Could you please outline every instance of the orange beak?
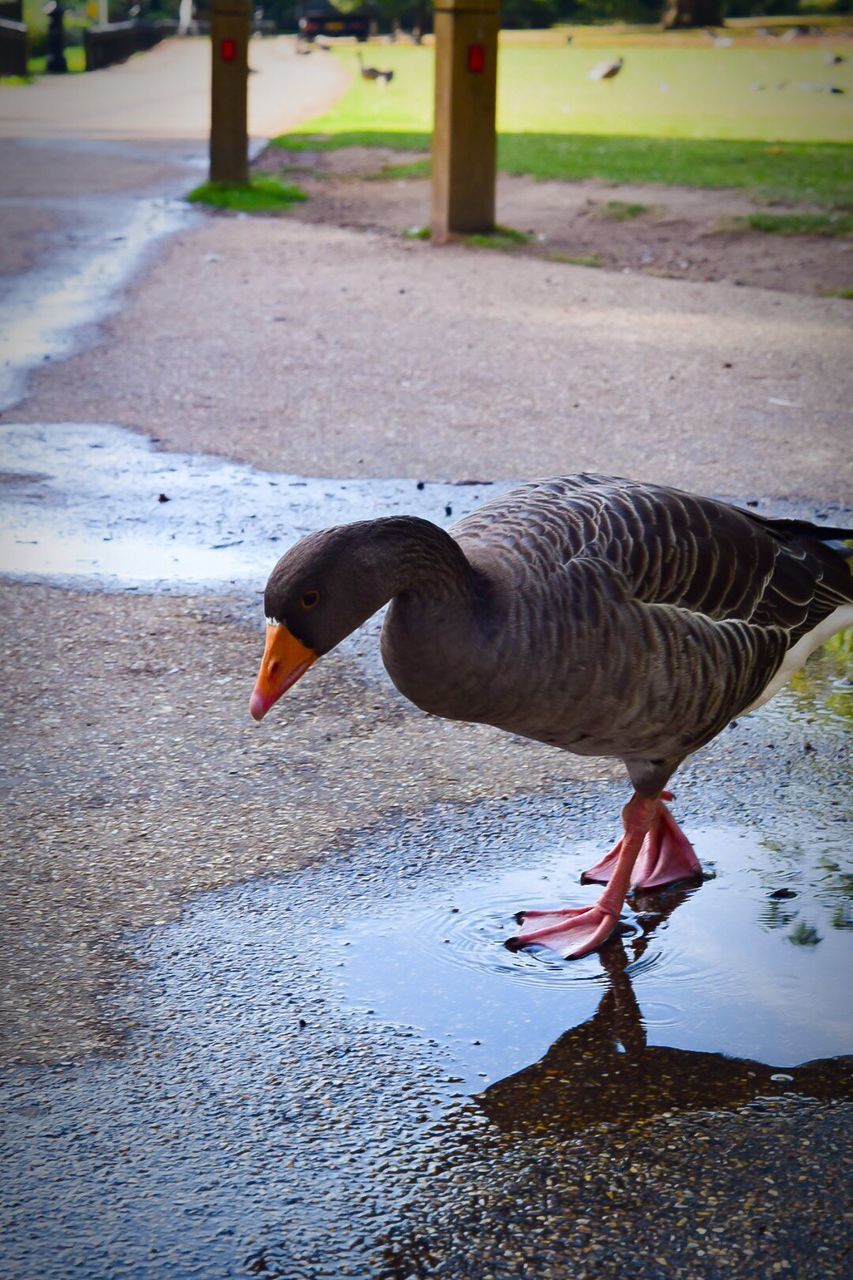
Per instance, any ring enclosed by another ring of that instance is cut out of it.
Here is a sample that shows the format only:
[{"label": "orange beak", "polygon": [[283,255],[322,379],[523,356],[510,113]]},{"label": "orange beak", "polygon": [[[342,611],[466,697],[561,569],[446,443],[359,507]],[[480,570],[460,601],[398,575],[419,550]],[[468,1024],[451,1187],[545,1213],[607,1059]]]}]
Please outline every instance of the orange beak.
[{"label": "orange beak", "polygon": [[250,702],[250,713],[256,721],[260,721],[277,700],[306,672],[319,655],[313,650],[308,648],[292,635],[284,624],[267,623],[265,648],[256,683]]}]

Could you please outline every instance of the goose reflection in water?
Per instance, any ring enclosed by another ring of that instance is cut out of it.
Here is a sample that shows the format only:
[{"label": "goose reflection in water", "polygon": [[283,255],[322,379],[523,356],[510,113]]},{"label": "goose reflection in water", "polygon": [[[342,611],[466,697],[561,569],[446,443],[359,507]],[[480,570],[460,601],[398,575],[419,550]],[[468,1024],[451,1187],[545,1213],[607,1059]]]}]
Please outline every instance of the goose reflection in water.
[{"label": "goose reflection in water", "polygon": [[616,934],[598,954],[608,977],[608,987],[593,1017],[563,1034],[540,1061],[476,1094],[474,1099],[493,1122],[509,1132],[532,1127],[577,1130],[602,1122],[629,1123],[665,1113],[736,1108],[760,1098],[796,1095],[827,1101],[853,1098],[853,1055],[810,1061],[796,1067],[779,1068],[761,1062],[714,1053],[649,1045],[642,1014],[628,968],[642,957],[659,925],[690,895],[691,888],[684,886],[651,895],[636,895],[638,934],[629,938]]}]

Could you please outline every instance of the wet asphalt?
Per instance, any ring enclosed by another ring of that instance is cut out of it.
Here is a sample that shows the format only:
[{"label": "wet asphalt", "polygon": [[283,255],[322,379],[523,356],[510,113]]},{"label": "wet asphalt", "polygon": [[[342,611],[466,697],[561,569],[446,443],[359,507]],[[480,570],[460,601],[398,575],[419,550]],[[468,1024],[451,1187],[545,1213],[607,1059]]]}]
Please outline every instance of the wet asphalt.
[{"label": "wet asphalt", "polygon": [[[605,953],[570,966],[504,950],[514,907],[553,896],[579,899],[578,873],[600,841],[603,815],[615,816],[623,785],[579,783],[468,805],[443,800],[404,815],[397,809],[338,839],[304,871],[269,875],[189,899],[176,890],[154,924],[103,939],[108,955],[94,994],[98,1051],[73,1043],[50,1065],[9,1068],[4,1077],[5,1264],[9,1275],[31,1275],[45,1252],[64,1276],[686,1276],[845,1275],[845,1229],[839,1215],[849,1174],[849,884],[843,873],[847,834],[833,785],[844,766],[844,724],[806,693],[735,727],[721,755],[686,769],[678,795],[711,879],[693,891],[634,899],[625,932]],[[234,837],[219,819],[236,805],[209,795],[206,827],[222,853]],[[149,873],[173,851],[166,832],[149,836]],[[794,725],[794,736],[777,762],[766,738]],[[399,779],[411,766],[388,760]]]},{"label": "wet asphalt", "polygon": [[[262,581],[280,549],[305,527],[404,505],[444,523],[481,499],[492,482],[530,474],[529,438],[491,440],[476,470],[418,428],[417,467],[380,470],[381,432],[367,442],[368,470],[299,467],[311,451],[280,428],[272,451],[294,467],[250,467],[256,447],[197,404],[159,441],[142,403],[123,430],[96,402],[115,403],[114,387],[81,383],[74,367],[128,354],[125,317],[134,316],[140,358],[159,334],[138,324],[163,254],[204,245],[209,229],[167,204],[120,262],[103,243],[79,246],[83,262],[108,264],[85,314],[69,309],[62,335],[37,325],[6,366],[13,406],[3,416],[2,648],[7,691],[2,709],[5,755],[2,1198],[4,1275],[158,1280],[162,1277],[406,1278],[829,1277],[849,1275],[850,1073],[850,845],[845,810],[850,713],[849,664],[841,650],[819,656],[793,688],[722,735],[677,778],[677,813],[695,840],[708,877],[702,885],[631,900],[623,934],[601,954],[570,965],[504,949],[516,909],[550,901],[586,901],[577,874],[612,838],[626,783],[609,763],[581,761],[477,727],[450,725],[419,714],[391,689],[378,661],[376,621],[323,662],[260,727],[249,723],[245,707],[259,653]],[[767,463],[764,485],[736,488],[708,438],[690,449],[684,470],[707,474],[706,489],[824,517],[842,492],[829,443],[842,429],[827,407],[841,398],[841,371],[811,421],[820,444],[803,484],[790,486],[754,413],[750,452]],[[37,384],[68,411],[41,422],[31,393],[40,355],[79,351]],[[50,258],[28,237],[20,258],[50,284]],[[756,348],[767,330],[768,298],[755,294]],[[837,339],[836,304],[826,302],[827,360]],[[738,291],[741,324],[749,326],[750,291]],[[546,419],[547,388],[538,385],[536,413]],[[162,200],[149,172],[145,200]]]}]

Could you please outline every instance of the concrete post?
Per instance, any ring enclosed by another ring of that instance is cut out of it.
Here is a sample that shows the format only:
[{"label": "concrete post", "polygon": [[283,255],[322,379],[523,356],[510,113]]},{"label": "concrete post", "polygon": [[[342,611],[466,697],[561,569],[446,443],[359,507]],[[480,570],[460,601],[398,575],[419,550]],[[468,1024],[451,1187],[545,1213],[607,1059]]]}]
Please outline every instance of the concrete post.
[{"label": "concrete post", "polygon": [[436,0],[434,14],[435,44],[435,105],[432,157],[432,239],[437,243],[445,242],[451,233],[492,232],[495,222],[497,44],[500,21],[499,0]]},{"label": "concrete post", "polygon": [[211,11],[211,52],[212,56],[210,158],[209,176],[211,181],[237,185],[248,184],[247,88],[248,74],[248,47],[251,30],[251,0],[213,0]]}]

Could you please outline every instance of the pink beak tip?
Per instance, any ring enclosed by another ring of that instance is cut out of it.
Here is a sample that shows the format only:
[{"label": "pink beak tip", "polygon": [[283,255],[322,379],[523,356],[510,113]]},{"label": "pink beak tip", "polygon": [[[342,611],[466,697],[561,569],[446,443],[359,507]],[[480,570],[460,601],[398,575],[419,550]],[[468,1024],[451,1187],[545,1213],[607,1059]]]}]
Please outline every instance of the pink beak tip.
[{"label": "pink beak tip", "polygon": [[263,718],[271,705],[265,697],[256,689],[252,694],[249,705],[249,710],[252,717],[255,721],[260,722]]}]

